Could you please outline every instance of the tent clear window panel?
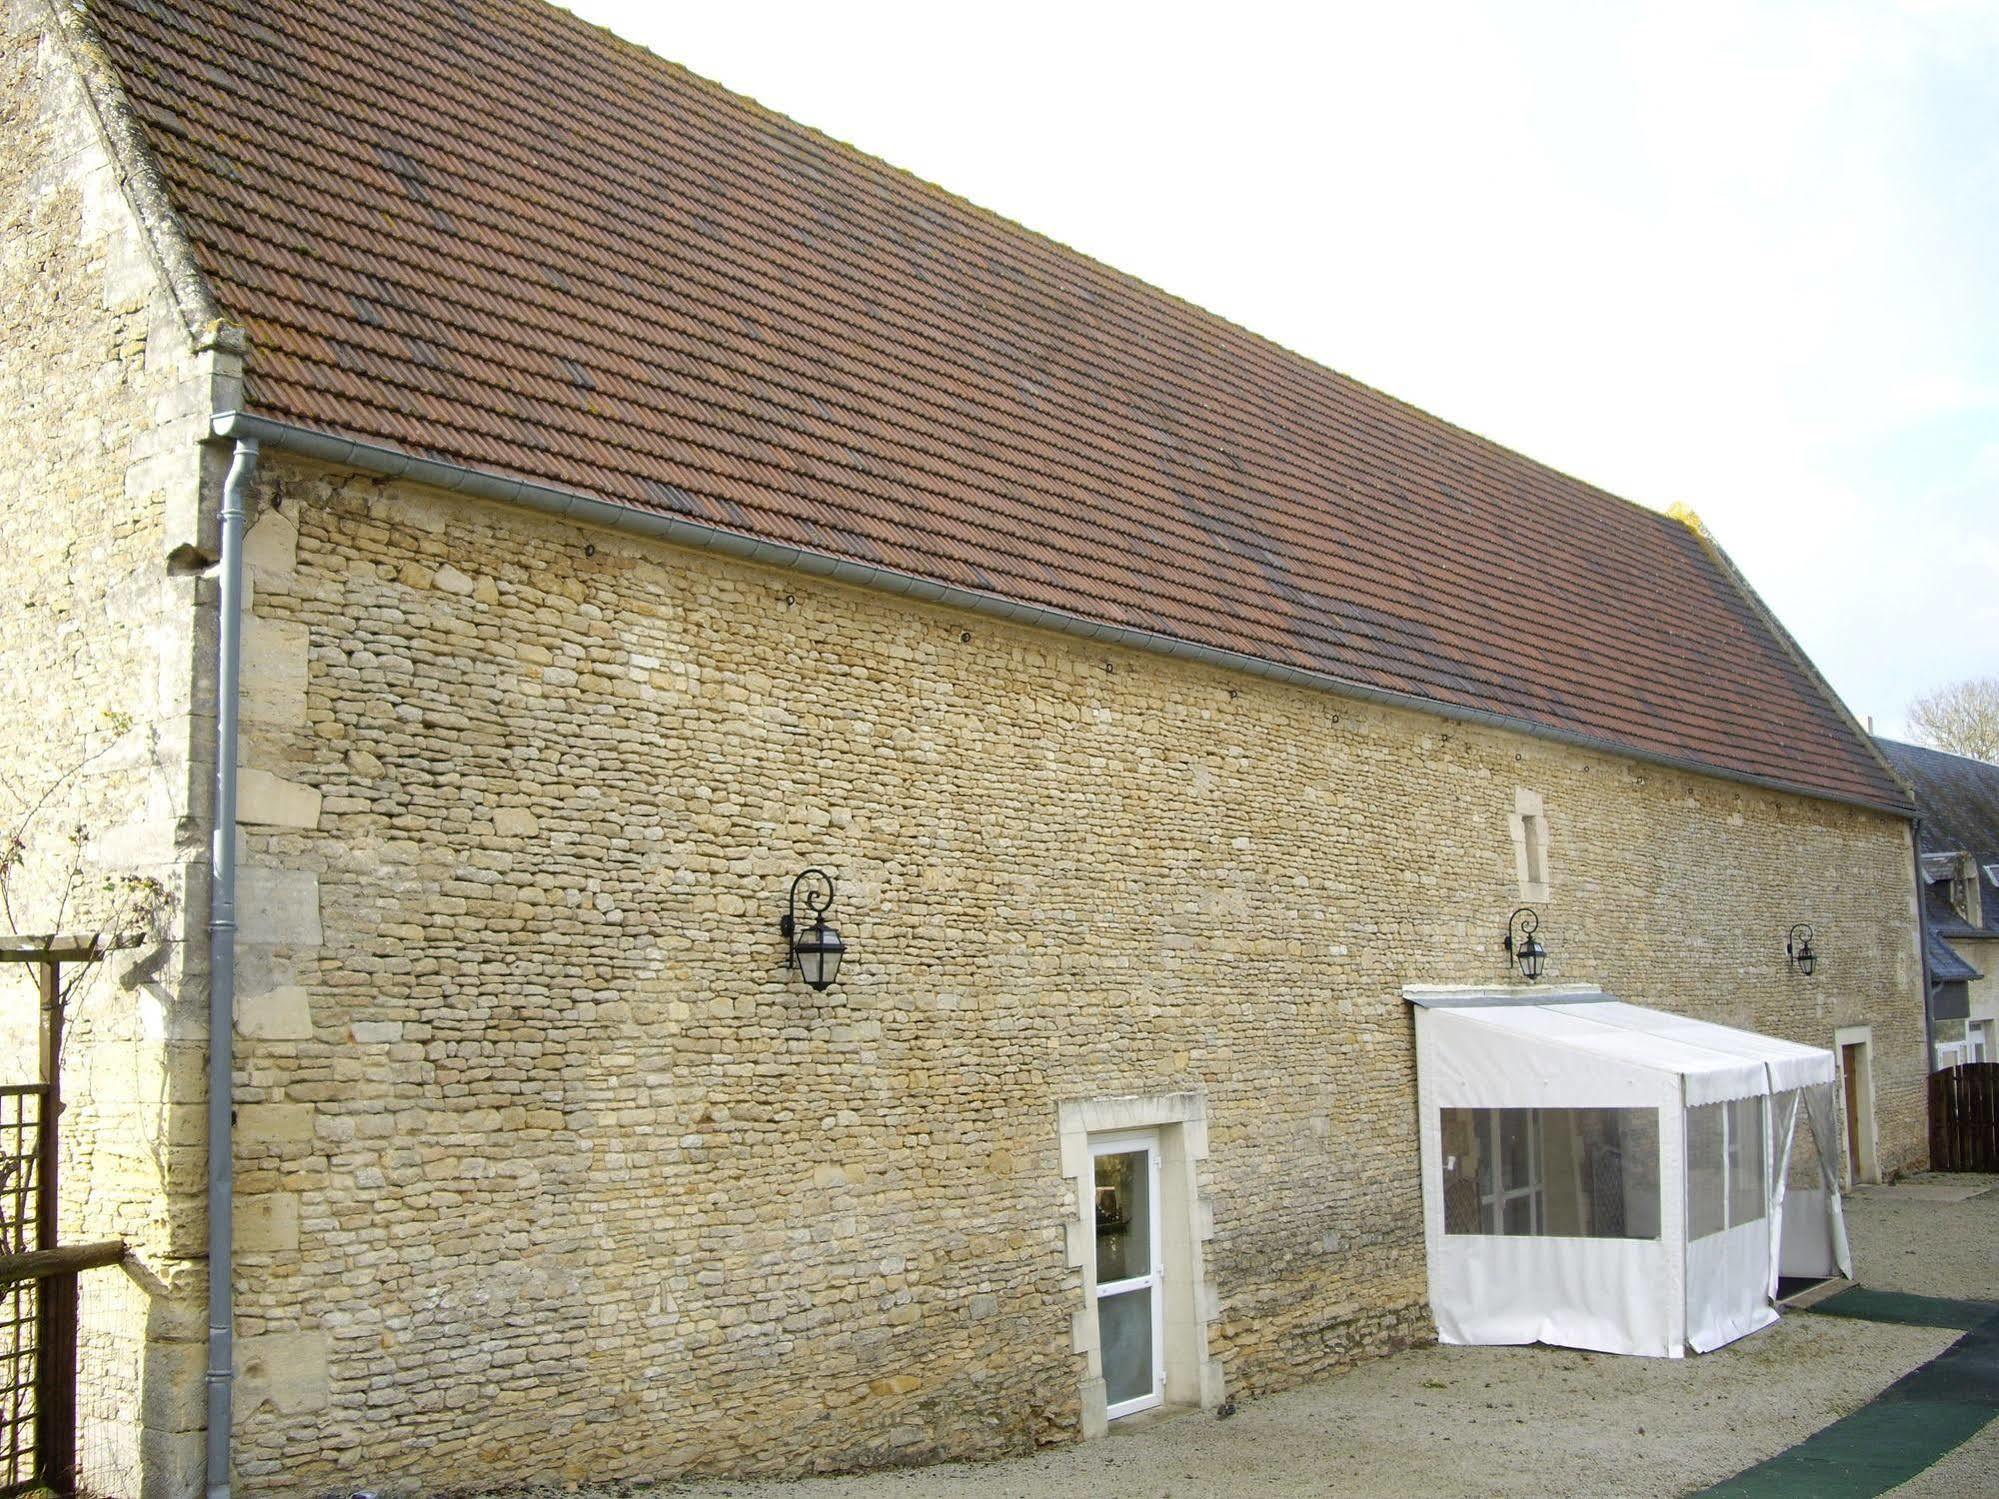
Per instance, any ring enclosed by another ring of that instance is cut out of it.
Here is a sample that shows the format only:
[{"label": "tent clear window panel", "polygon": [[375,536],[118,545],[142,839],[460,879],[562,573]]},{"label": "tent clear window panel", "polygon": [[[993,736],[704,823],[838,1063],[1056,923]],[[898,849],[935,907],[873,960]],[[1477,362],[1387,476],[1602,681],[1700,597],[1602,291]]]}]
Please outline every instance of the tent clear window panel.
[{"label": "tent clear window panel", "polygon": [[1766,1211],[1764,1098],[1751,1097],[1691,1107],[1686,1110],[1688,1239],[1697,1239],[1764,1218]]},{"label": "tent clear window panel", "polygon": [[1446,1234],[1655,1239],[1660,1235],[1659,1121],[1657,1109],[1444,1109],[1440,1111]]}]

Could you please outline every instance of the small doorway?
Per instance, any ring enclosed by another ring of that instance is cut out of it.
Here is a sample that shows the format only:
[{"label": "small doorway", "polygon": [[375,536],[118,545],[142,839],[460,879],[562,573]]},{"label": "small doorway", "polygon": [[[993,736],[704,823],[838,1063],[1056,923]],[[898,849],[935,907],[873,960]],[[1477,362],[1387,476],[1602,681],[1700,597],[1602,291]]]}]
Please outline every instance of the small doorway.
[{"label": "small doorway", "polygon": [[1091,1139],[1094,1189],[1096,1312],[1108,1420],[1161,1406],[1165,1391],[1165,1368],[1160,1176],[1161,1158],[1157,1131],[1144,1131]]},{"label": "small doorway", "polygon": [[1966,1060],[1973,1063],[1999,1060],[1999,1026],[1999,1022],[1991,1019],[1972,1020],[1967,1026],[1967,1051]]},{"label": "small doorway", "polygon": [[1875,1144],[1873,1081],[1871,1071],[1871,1028],[1865,1027],[1839,1029],[1835,1038],[1840,1071],[1842,1112],[1844,1121],[1843,1138],[1845,1147],[1844,1176],[1846,1186],[1880,1180]]}]

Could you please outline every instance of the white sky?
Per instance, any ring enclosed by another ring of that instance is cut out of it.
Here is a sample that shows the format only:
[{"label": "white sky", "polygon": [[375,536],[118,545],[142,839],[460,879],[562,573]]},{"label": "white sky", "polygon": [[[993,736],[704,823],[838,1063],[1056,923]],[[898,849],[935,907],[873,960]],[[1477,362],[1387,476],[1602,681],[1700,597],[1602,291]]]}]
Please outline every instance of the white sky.
[{"label": "white sky", "polygon": [[1895,734],[1911,696],[1964,676],[1999,674],[1999,0],[1734,3],[1111,4],[576,0],[571,9],[734,89],[1398,396],[1638,502],[1695,508],[1855,712]]}]

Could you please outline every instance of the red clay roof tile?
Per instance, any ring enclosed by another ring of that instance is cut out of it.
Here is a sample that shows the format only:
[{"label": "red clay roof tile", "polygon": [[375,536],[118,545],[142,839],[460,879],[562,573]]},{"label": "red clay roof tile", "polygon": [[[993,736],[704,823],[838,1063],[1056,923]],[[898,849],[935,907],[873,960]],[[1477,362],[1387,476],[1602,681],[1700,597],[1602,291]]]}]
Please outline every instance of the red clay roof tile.
[{"label": "red clay roof tile", "polygon": [[1211,646],[1837,797],[1902,807],[1905,796],[1824,690],[1694,532],[1443,423],[799,126],[538,1],[98,0],[90,10],[149,136],[217,300],[250,334],[246,408],[258,414]]}]

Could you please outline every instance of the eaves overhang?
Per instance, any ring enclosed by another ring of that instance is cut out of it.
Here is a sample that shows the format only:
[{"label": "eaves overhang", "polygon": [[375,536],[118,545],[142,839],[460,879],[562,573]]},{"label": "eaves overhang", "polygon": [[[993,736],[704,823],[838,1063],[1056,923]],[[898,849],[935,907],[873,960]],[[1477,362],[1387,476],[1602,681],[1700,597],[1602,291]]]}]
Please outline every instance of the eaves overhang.
[{"label": "eaves overhang", "polygon": [[1589,733],[1360,684],[1334,675],[1056,609],[798,546],[772,542],[712,524],[652,511],[570,489],[408,453],[399,449],[238,411],[217,413],[211,428],[220,439],[247,438],[304,459],[507,504],[518,504],[547,514],[993,617],[1360,700],[1564,744],[1671,770],[1912,819],[1915,807],[1841,793],[1645,749]]}]

